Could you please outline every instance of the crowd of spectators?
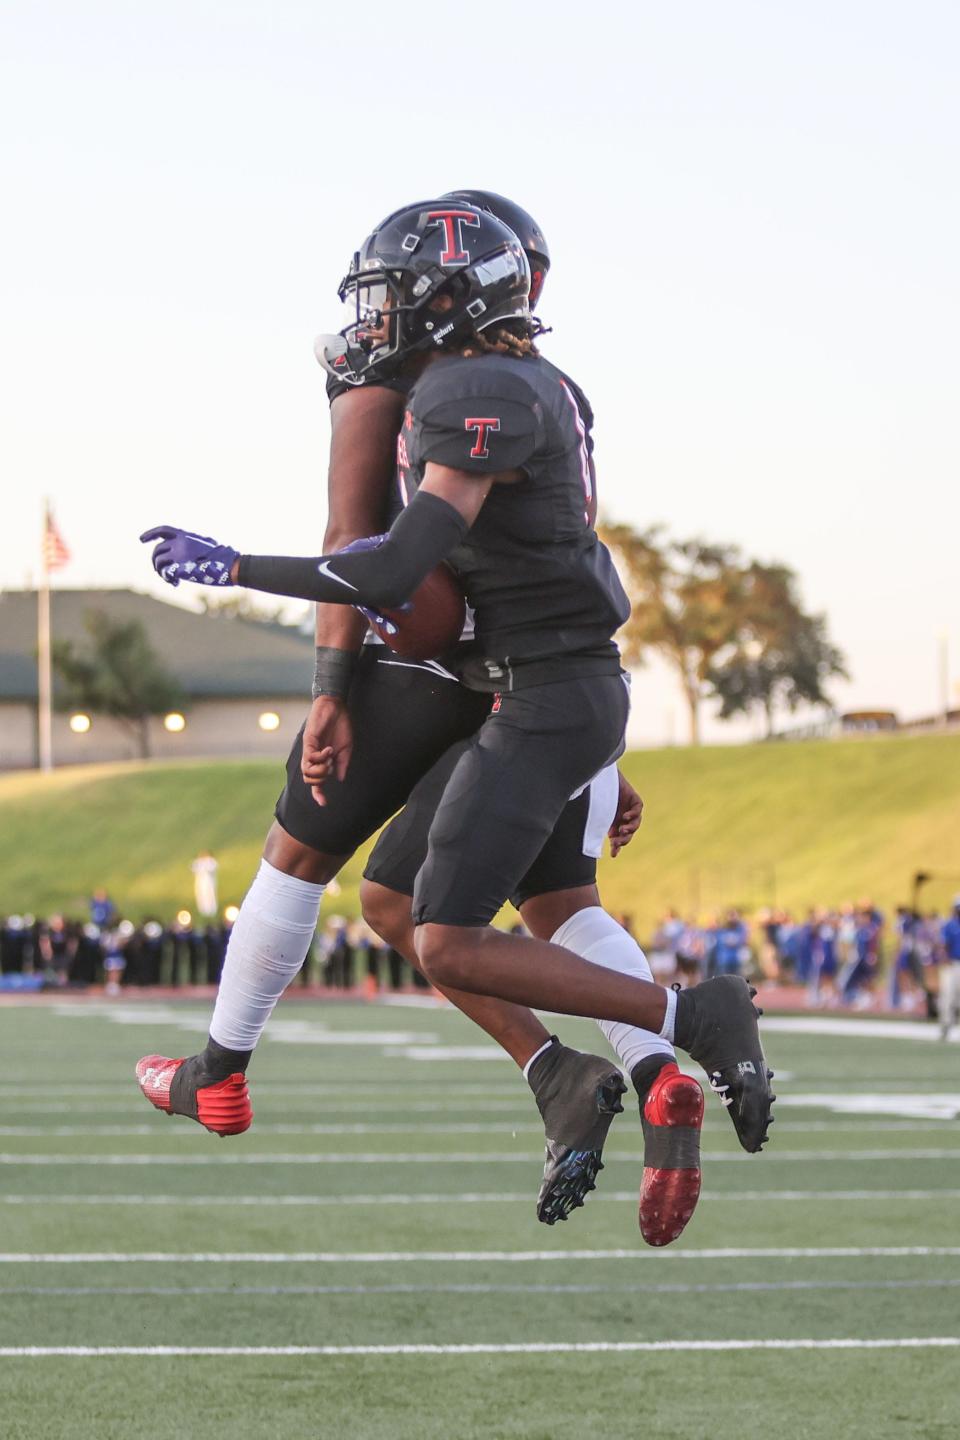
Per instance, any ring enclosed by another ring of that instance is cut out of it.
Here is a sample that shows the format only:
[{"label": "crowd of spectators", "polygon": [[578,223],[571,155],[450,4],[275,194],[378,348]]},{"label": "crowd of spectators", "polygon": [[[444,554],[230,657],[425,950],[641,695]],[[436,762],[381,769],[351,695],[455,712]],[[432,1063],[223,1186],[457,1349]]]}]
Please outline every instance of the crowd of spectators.
[{"label": "crowd of spectators", "polygon": [[699,923],[670,910],[655,931],[650,947],[653,969],[662,976],[672,971],[687,985],[718,974],[733,973],[769,983],[804,987],[809,1005],[915,1010],[933,1015],[943,967],[957,963],[955,931],[960,923],[960,900],[957,896],[951,916],[899,907],[890,921],[870,900],[834,909],[811,909],[799,917],[786,910],[761,909],[750,924],[735,908]]},{"label": "crowd of spectators", "polygon": [[[749,921],[735,908],[699,921],[669,910],[647,945],[652,967],[657,978],[691,984],[719,974],[737,974],[768,984],[802,987],[809,1006],[899,1009],[935,1015],[938,992],[955,985],[960,1006],[960,895],[950,917],[900,907],[890,921],[869,901],[834,909],[810,909],[802,918],[784,910],[761,910]],[[11,915],[0,919],[0,990],[103,986],[110,995],[129,987],[212,985],[218,983],[237,909],[231,905],[214,918],[181,910],[171,922],[149,917],[136,924],[120,915],[104,890],[95,891],[89,902],[87,920]],[[428,987],[422,977],[362,922],[334,915],[323,921],[299,977],[299,983],[349,991]],[[620,920],[630,930],[629,916]]]},{"label": "crowd of spectators", "polygon": [[[92,895],[86,921],[55,914],[41,919],[28,914],[0,917],[0,990],[37,990],[45,988],[83,988],[102,984],[109,995],[130,987],[213,985],[218,983],[237,909],[230,905],[216,919],[181,910],[171,922],[151,917],[136,924],[120,915],[103,889]],[[362,922],[331,915],[317,934],[298,981],[345,990],[401,989],[410,984],[426,984],[397,952],[389,948]]]}]

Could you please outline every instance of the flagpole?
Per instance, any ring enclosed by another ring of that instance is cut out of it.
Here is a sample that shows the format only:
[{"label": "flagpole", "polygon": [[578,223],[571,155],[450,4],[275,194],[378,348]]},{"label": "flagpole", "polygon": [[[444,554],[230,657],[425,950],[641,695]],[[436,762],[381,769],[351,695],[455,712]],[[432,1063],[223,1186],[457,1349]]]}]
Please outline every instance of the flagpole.
[{"label": "flagpole", "polygon": [[51,654],[50,583],[46,537],[49,529],[49,502],[44,500],[44,526],[41,550],[41,568],[38,595],[38,754],[40,771],[48,773],[53,770],[52,718],[52,677]]}]

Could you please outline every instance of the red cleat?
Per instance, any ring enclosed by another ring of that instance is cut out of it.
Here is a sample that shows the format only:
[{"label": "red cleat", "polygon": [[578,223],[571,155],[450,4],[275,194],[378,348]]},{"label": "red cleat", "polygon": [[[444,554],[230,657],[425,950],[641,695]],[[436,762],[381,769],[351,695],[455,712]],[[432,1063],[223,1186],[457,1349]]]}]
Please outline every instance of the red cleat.
[{"label": "red cleat", "polygon": [[645,1141],[645,1165],[639,1200],[639,1224],[643,1239],[651,1246],[666,1246],[678,1238],[694,1213],[701,1190],[699,1145],[704,1106],[703,1090],[694,1078],[681,1074],[676,1064],[671,1061],[661,1069],[647,1095],[642,1112],[642,1123]]},{"label": "red cleat", "polygon": [[[244,1133],[252,1124],[253,1112],[245,1075],[239,1071],[222,1080],[204,1084],[201,1070],[192,1082],[183,1077],[173,1098],[171,1092],[177,1072],[188,1062],[183,1058],[173,1059],[157,1055],[142,1057],[136,1067],[136,1077],[142,1093],[156,1108],[168,1114],[181,1114],[196,1120],[211,1132],[223,1136]],[[201,1057],[190,1057],[194,1065]]]}]

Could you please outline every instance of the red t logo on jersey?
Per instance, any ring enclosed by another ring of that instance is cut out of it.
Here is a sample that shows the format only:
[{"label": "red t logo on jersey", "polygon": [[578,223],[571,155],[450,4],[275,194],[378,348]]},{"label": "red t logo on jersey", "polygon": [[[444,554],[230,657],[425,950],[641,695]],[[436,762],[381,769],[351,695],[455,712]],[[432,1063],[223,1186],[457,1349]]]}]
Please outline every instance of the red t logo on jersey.
[{"label": "red t logo on jersey", "polygon": [[428,224],[442,226],[444,230],[445,244],[440,256],[440,264],[467,264],[470,260],[469,251],[464,248],[461,226],[465,224],[475,228],[480,228],[480,216],[471,210],[428,211],[427,220]]},{"label": "red t logo on jersey", "polygon": [[471,458],[488,458],[490,453],[487,444],[488,433],[500,431],[500,419],[496,417],[472,417],[465,419],[464,424],[467,431],[476,431],[475,441],[469,453]]}]

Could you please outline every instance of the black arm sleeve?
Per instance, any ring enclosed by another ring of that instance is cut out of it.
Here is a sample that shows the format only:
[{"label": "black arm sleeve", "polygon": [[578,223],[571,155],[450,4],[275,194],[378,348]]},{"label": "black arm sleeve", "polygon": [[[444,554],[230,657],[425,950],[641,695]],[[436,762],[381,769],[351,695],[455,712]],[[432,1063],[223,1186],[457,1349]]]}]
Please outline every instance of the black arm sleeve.
[{"label": "black arm sleeve", "polygon": [[394,609],[408,601],[421,582],[456,546],[470,528],[462,515],[446,501],[428,492],[419,491],[393,524],[383,544],[376,549],[311,558],[244,555],[240,557],[237,582],[245,587],[281,595],[331,603],[367,606],[377,610]]}]

